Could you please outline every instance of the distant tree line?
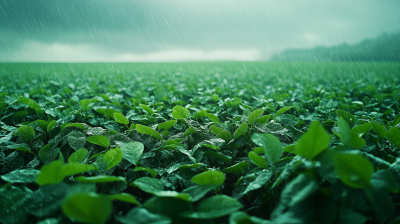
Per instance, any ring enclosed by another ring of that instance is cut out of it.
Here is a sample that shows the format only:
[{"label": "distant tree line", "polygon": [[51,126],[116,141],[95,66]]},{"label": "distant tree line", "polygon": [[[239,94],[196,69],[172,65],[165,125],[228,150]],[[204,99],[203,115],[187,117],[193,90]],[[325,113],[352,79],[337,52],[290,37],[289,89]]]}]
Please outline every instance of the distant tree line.
[{"label": "distant tree line", "polygon": [[311,49],[287,50],[281,53],[274,55],[270,60],[277,61],[400,61],[400,33],[393,34],[383,34],[373,39],[366,39],[359,43],[352,45],[346,43],[331,47],[322,47],[322,46]]}]

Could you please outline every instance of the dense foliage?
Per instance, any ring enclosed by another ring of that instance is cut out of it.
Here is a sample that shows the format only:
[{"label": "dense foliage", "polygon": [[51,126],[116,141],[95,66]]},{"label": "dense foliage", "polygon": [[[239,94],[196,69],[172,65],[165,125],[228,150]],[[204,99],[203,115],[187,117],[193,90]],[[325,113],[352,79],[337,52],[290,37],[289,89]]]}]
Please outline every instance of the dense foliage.
[{"label": "dense foliage", "polygon": [[5,224],[18,223],[159,223],[242,223],[264,224],[271,223],[400,223],[399,195],[400,171],[400,64],[356,63],[341,64],[255,63],[219,63],[143,64],[0,64],[0,222]]}]

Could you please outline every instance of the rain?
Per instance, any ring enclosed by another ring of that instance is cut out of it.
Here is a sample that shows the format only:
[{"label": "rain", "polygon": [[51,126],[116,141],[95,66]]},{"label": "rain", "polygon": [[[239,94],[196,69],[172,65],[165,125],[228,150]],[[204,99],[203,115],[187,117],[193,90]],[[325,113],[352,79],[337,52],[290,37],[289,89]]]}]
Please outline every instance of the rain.
[{"label": "rain", "polygon": [[66,224],[79,223],[102,224],[121,224],[251,223],[256,224],[307,223],[385,223],[399,223],[400,154],[400,0],[307,0],[285,1],[203,0],[199,1],[169,0],[73,0],[0,0],[0,224]]}]

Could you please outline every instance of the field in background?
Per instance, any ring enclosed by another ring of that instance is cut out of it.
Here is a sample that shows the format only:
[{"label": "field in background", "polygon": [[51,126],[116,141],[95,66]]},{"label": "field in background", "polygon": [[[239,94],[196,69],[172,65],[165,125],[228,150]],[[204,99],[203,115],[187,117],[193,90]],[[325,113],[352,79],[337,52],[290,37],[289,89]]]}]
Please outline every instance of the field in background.
[{"label": "field in background", "polygon": [[89,223],[131,223],[141,217],[142,223],[320,223],[396,223],[400,218],[399,200],[400,178],[400,63],[313,63],[259,62],[201,62],[197,63],[72,63],[68,64],[10,63],[0,64],[0,199],[0,223],[70,223],[74,220]]}]

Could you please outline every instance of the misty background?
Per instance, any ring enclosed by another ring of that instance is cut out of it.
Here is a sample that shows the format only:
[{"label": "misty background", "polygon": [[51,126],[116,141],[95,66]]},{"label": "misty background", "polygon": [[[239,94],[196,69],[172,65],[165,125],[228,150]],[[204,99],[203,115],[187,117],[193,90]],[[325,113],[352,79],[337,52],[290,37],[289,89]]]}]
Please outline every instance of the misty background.
[{"label": "misty background", "polygon": [[[374,60],[397,60],[386,56],[378,56],[372,49],[391,49],[390,53],[380,50],[385,54],[396,55],[400,48],[400,0],[309,0],[275,1],[203,0],[199,1],[171,0],[128,1],[118,0],[111,1],[101,0],[68,1],[62,0],[0,0],[0,61],[7,62],[132,62],[230,60],[252,61],[263,60],[314,60],[318,58],[322,60],[336,60],[344,57],[335,55],[339,49],[352,49],[346,60],[363,60],[376,56]],[[363,55],[364,59],[355,59],[354,55]],[[370,56],[365,56],[364,52],[370,51]],[[386,36],[391,38],[388,42]]]}]

